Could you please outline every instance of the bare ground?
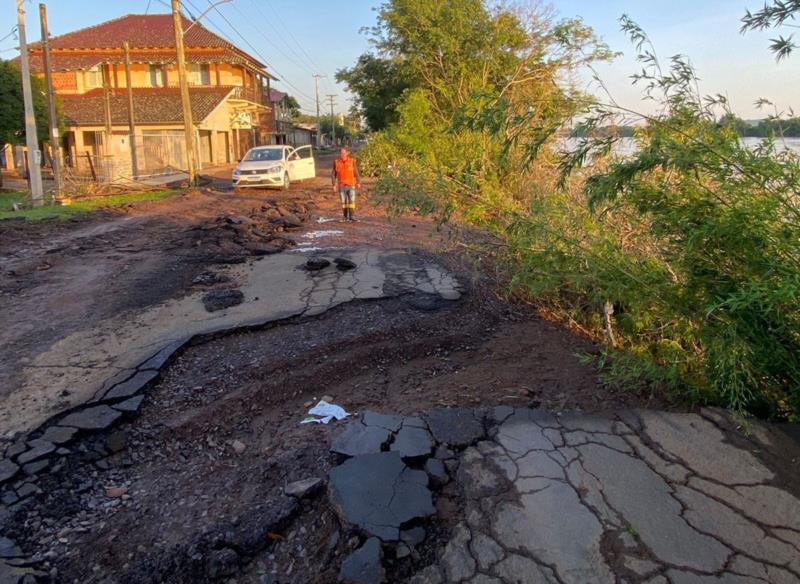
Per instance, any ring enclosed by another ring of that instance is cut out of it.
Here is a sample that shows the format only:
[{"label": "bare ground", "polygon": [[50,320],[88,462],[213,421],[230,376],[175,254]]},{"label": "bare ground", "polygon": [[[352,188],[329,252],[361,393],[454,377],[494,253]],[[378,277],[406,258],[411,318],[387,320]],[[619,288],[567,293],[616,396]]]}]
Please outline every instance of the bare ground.
[{"label": "bare ground", "polygon": [[[325,395],[355,414],[369,409],[409,414],[440,406],[486,407],[502,404],[558,410],[607,411],[629,406],[665,406],[603,385],[594,370],[577,357],[597,350],[587,339],[498,298],[493,283],[420,217],[387,222],[380,207],[361,204],[361,223],[338,226],[345,234],[325,241],[330,246],[406,247],[419,254],[434,254],[451,268],[468,291],[458,303],[435,303],[418,296],[345,304],[314,318],[288,321],[256,331],[225,336],[188,348],[169,365],[159,382],[148,391],[141,414],[110,434],[87,438],[38,482],[44,493],[35,503],[19,506],[5,523],[9,536],[46,563],[40,565],[58,582],[190,582],[232,578],[237,582],[336,582],[341,556],[356,547],[359,540],[343,529],[322,498],[307,500],[289,509],[280,491],[290,481],[324,474],[338,461],[327,451],[331,427],[299,424],[309,406]],[[21,359],[90,321],[185,294],[198,274],[211,268],[223,271],[216,256],[197,248],[187,236],[194,225],[226,213],[243,213],[257,207],[262,194],[241,195],[198,193],[60,224],[0,224],[4,310],[7,329],[2,367],[9,373]],[[323,178],[278,196],[282,202],[299,201],[314,207],[313,219],[338,216],[338,208]],[[437,516],[428,533],[444,536],[459,506],[446,488],[437,495]],[[424,564],[437,542],[436,535],[413,555],[390,562],[393,578],[399,580]]]}]

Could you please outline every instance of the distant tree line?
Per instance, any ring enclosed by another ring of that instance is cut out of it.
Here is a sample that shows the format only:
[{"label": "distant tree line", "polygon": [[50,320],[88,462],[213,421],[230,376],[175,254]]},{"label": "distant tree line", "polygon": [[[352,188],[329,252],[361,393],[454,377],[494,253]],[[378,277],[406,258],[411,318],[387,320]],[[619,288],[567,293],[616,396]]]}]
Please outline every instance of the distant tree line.
[{"label": "distant tree line", "polygon": [[734,116],[728,116],[720,120],[720,124],[733,124],[740,135],[744,137],[756,137],[760,138],[779,137],[800,137],[800,117],[784,118],[778,118],[772,117],[761,120],[755,124],[749,123],[742,119]]}]

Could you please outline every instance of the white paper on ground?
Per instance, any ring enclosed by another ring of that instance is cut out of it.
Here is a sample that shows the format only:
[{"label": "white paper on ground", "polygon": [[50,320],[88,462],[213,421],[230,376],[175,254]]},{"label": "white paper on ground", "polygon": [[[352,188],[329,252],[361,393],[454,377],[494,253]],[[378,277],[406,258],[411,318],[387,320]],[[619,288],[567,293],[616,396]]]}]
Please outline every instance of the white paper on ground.
[{"label": "white paper on ground", "polygon": [[300,423],[315,423],[328,424],[332,419],[341,420],[345,418],[349,415],[341,406],[329,403],[321,399],[317,404],[308,411],[309,416],[317,416],[318,418],[307,417]]}]

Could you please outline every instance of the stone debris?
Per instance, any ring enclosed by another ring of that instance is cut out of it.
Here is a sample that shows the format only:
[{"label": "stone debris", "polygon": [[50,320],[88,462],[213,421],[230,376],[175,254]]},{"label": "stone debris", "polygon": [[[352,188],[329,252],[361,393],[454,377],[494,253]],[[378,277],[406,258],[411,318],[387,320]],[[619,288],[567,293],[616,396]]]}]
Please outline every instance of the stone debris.
[{"label": "stone debris", "polygon": [[143,390],[149,384],[159,377],[159,372],[155,370],[146,370],[138,372],[129,379],[112,387],[102,398],[107,401],[122,399],[131,397]]},{"label": "stone debris", "polygon": [[2,459],[0,462],[0,484],[10,480],[19,472],[20,467],[16,464],[10,460],[6,459]]},{"label": "stone debris", "polygon": [[87,408],[68,415],[59,421],[59,425],[71,427],[81,430],[102,430],[108,428],[121,417],[122,413],[105,405],[100,405]]},{"label": "stone debris", "polygon": [[389,430],[376,426],[366,426],[361,423],[353,422],[344,427],[334,438],[330,450],[335,453],[347,456],[355,456],[367,454],[379,453],[388,442],[391,434]]},{"label": "stone debris", "polygon": [[314,494],[316,492],[322,487],[323,481],[319,478],[312,477],[289,483],[284,489],[284,493],[289,496],[295,497],[301,499]]},{"label": "stone debris", "polygon": [[221,290],[213,290],[206,293],[202,298],[203,305],[208,312],[214,312],[239,305],[244,301],[244,294],[241,290],[233,289],[225,289]]},{"label": "stone debris", "polygon": [[397,451],[356,456],[330,471],[328,489],[330,502],[342,521],[359,527],[369,534],[376,536],[385,541],[395,541],[399,539],[401,526],[413,520],[426,518],[434,513],[431,493],[427,487],[428,478],[424,471],[415,470],[407,467]]},{"label": "stone debris", "polygon": [[22,552],[15,542],[8,538],[0,535],[0,558],[6,559],[22,557],[23,553]]},{"label": "stone debris", "polygon": [[238,440],[234,440],[231,442],[231,446],[234,451],[237,455],[240,455],[244,453],[247,447],[244,443]]},{"label": "stone debris", "polygon": [[71,441],[77,433],[77,429],[60,426],[50,426],[42,436],[42,439],[49,442],[60,445]]},{"label": "stone debris", "polygon": [[403,458],[417,458],[430,456],[434,446],[430,435],[426,429],[404,425],[396,434],[390,448],[391,451],[399,452]]},{"label": "stone debris", "polygon": [[351,260],[344,258],[335,258],[334,262],[339,270],[343,270],[343,271],[355,269],[357,266],[357,264]]},{"label": "stone debris", "polygon": [[322,258],[311,258],[307,260],[305,265],[306,269],[310,271],[319,271],[331,265],[331,263],[329,260]]},{"label": "stone debris", "polygon": [[363,414],[362,423],[367,426],[374,426],[386,429],[392,432],[397,432],[403,424],[403,417],[395,415],[388,415],[371,411],[367,411]]},{"label": "stone debris", "polygon": [[385,573],[381,561],[381,546],[378,538],[372,537],[367,540],[363,545],[344,560],[341,567],[340,574],[344,582],[355,584],[379,584],[385,582]]},{"label": "stone debris", "polygon": [[56,448],[54,444],[42,439],[35,439],[28,442],[30,449],[21,454],[17,458],[17,462],[23,465],[37,460],[46,456],[54,452]]},{"label": "stone debris", "polygon": [[449,477],[444,463],[442,460],[435,458],[431,458],[426,461],[424,468],[429,477],[431,484],[437,487],[443,486],[449,482]]},{"label": "stone debris", "polygon": [[106,437],[106,447],[112,452],[119,452],[126,449],[128,440],[127,435],[124,431],[118,430],[113,432]]},{"label": "stone debris", "polygon": [[112,499],[119,498],[128,493],[128,487],[108,487],[105,493],[107,497]]},{"label": "stone debris", "polygon": [[26,475],[31,476],[35,475],[39,473],[45,469],[50,466],[50,459],[42,459],[22,466],[23,471]]},{"label": "stone debris", "polygon": [[30,482],[25,483],[16,490],[17,495],[20,499],[24,499],[30,496],[39,494],[43,491],[34,483]]},{"label": "stone debris", "polygon": [[463,448],[476,442],[485,436],[485,429],[482,421],[473,410],[460,408],[446,408],[434,410],[424,416],[431,432],[438,442],[454,448]]},{"label": "stone debris", "polygon": [[144,400],[144,395],[139,395],[118,403],[112,405],[113,408],[121,412],[130,414],[138,412]]}]

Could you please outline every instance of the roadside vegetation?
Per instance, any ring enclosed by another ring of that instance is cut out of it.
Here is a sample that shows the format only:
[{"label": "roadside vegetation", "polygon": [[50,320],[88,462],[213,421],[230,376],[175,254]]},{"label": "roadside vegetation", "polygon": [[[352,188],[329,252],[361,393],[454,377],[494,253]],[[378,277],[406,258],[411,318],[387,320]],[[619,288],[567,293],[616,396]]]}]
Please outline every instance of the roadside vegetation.
[{"label": "roadside vegetation", "polygon": [[[29,207],[29,193],[16,191],[0,191],[0,220],[16,218],[30,220],[37,220],[52,219],[61,220],[103,208],[116,207],[138,202],[160,200],[174,195],[180,192],[179,190],[161,190],[81,199],[73,201],[69,204],[48,204],[38,207]],[[14,211],[14,204],[19,205],[19,210]]]},{"label": "roadside vegetation", "polygon": [[[337,76],[358,95],[363,114],[376,131],[359,154],[363,170],[378,177],[375,189],[397,214],[411,208],[435,215],[440,221],[480,227],[498,239],[481,252],[494,254],[507,269],[511,290],[606,344],[598,363],[609,382],[781,419],[800,419],[800,162],[795,154],[778,151],[771,135],[753,150],[741,144],[735,117],[723,96],[700,95],[696,74],[685,56],[660,61],[643,30],[625,16],[620,21],[642,64],[634,79],[653,106],[647,114],[627,110],[603,93],[602,79],[596,78],[601,98],[582,94],[571,82],[578,70],[614,56],[580,20],[556,21],[548,10],[489,6],[478,0],[392,0],[379,7],[377,25],[370,31],[374,50]],[[620,135],[606,129],[633,125],[637,152],[624,159],[614,153]]]}]

